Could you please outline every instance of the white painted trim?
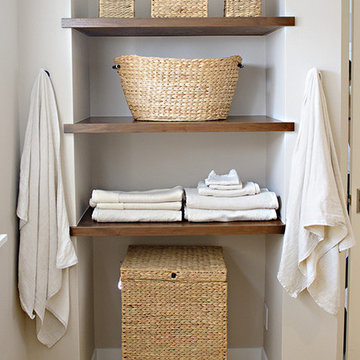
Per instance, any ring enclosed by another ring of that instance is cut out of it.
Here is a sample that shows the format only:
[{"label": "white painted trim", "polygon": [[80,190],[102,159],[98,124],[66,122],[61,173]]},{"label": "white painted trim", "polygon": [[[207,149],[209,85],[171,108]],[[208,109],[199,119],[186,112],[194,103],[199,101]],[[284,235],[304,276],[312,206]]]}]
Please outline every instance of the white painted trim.
[{"label": "white painted trim", "polygon": [[0,234],[0,248],[6,243],[8,239],[7,234]]},{"label": "white painted trim", "polygon": [[97,360],[97,349],[94,349],[93,356],[92,354],[91,360]]},{"label": "white painted trim", "polygon": [[[228,360],[268,360],[263,348],[250,348],[228,349]],[[117,360],[121,359],[121,348],[102,348],[100,349],[95,349],[92,360]]]},{"label": "white painted trim", "polygon": [[261,360],[268,360],[267,354],[266,353],[263,347],[262,349]]}]

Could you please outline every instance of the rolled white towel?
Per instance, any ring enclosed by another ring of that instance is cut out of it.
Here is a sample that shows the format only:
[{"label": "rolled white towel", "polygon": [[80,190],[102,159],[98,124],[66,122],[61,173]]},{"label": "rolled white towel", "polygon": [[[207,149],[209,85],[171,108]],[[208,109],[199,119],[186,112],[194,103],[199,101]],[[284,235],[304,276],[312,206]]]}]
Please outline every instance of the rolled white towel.
[{"label": "rolled white towel", "polygon": [[90,206],[95,207],[99,203],[149,203],[172,202],[181,202],[183,197],[183,189],[181,186],[177,186],[169,189],[160,189],[141,191],[115,191],[97,190],[93,190],[92,194],[92,198],[90,200]]},{"label": "rolled white towel", "polygon": [[197,209],[238,210],[265,209],[277,209],[279,205],[276,194],[265,189],[261,189],[260,194],[237,197],[226,197],[200,196],[196,188],[185,188],[186,198],[186,206],[190,208]]},{"label": "rolled white towel", "polygon": [[205,180],[205,184],[209,186],[210,185],[239,185],[242,183],[241,182],[235,169],[231,169],[228,174],[219,175],[218,176],[214,170],[211,171],[208,176]]},{"label": "rolled white towel", "polygon": [[101,209],[95,208],[92,215],[92,219],[98,222],[176,222],[182,220],[182,212],[173,210],[117,210]]},{"label": "rolled white towel", "polygon": [[213,189],[206,185],[204,181],[200,181],[202,182],[199,182],[198,187],[197,187],[199,195],[205,196],[228,197],[234,197],[250,195],[254,195],[260,193],[260,189],[259,185],[253,182],[247,182],[241,189],[235,190],[223,190]]},{"label": "rolled white towel", "polygon": [[182,202],[162,202],[158,203],[99,203],[95,206],[99,209],[122,210],[181,210],[182,206]]},{"label": "rolled white towel", "polygon": [[277,219],[276,209],[263,209],[241,210],[216,210],[196,209],[192,209],[185,206],[185,218],[190,222],[218,222],[241,221],[264,221],[273,220]]}]

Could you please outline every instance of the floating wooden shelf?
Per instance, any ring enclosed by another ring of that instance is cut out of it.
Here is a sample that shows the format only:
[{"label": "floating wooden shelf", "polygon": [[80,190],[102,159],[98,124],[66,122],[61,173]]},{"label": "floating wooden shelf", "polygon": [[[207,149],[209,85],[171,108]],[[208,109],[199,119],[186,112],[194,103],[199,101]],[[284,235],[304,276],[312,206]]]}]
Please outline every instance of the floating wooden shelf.
[{"label": "floating wooden shelf", "polygon": [[215,17],[211,18],[144,18],[121,19],[117,18],[66,18],[62,19],[62,27],[74,29],[89,36],[225,36],[259,36],[268,34],[283,27],[295,25],[295,17],[241,17],[235,18]]},{"label": "floating wooden shelf", "polygon": [[64,124],[64,133],[163,133],[186,132],[275,132],[294,131],[294,122],[283,122],[264,116],[230,116],[228,120],[216,121],[192,122],[164,122],[142,121],[135,121],[130,117],[91,117],[74,124]]},{"label": "floating wooden shelf", "polygon": [[235,235],[258,234],[283,234],[285,230],[285,226],[280,220],[271,221],[233,222],[191,223],[186,221],[174,223],[100,223],[96,222],[91,219],[92,209],[89,208],[76,226],[70,228],[72,236],[91,236],[95,237],[108,236],[167,236],[204,235]]}]

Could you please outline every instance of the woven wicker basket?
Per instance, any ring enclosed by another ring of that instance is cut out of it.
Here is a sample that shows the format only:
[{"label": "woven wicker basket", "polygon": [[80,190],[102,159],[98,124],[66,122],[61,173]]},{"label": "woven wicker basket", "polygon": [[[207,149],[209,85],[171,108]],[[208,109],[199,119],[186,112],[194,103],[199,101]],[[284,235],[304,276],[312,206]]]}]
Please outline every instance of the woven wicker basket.
[{"label": "woven wicker basket", "polygon": [[228,17],[256,17],[261,16],[261,0],[225,0],[225,16]]},{"label": "woven wicker basket", "polygon": [[222,253],[222,249],[218,247],[162,247],[130,246],[126,257],[121,269],[122,293],[122,349],[123,359],[140,360],[176,360],[180,359],[203,360],[227,360],[227,286],[226,277],[227,272]]},{"label": "woven wicker basket", "polygon": [[118,18],[133,18],[135,15],[135,11],[134,0],[99,0],[99,17]]},{"label": "woven wicker basket", "polygon": [[137,120],[162,121],[198,121],[226,119],[228,115],[238,79],[238,71],[242,61],[241,56],[234,56],[218,59],[176,59],[132,56],[115,57],[114,62],[121,79],[123,90],[132,115]]},{"label": "woven wicker basket", "polygon": [[193,17],[208,17],[208,0],[151,0],[151,17],[156,18]]}]

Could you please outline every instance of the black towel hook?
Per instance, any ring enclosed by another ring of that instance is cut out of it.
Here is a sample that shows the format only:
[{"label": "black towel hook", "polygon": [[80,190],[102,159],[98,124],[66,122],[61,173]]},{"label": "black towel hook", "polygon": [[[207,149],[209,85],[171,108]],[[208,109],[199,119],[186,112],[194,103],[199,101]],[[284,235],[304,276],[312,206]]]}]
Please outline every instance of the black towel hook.
[{"label": "black towel hook", "polygon": [[48,76],[50,79],[50,74],[48,70],[44,70]]}]

